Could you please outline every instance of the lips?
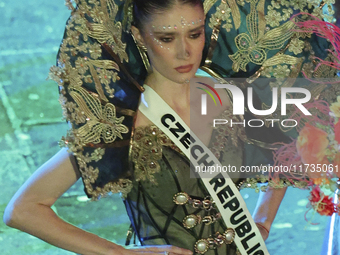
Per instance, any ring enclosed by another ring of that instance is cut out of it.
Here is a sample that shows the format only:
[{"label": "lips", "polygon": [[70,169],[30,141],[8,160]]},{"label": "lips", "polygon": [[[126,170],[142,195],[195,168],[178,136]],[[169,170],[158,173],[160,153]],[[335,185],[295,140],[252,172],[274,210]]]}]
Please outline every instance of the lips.
[{"label": "lips", "polygon": [[174,69],[180,73],[187,73],[191,71],[193,67],[193,64],[189,64],[191,65],[180,66]]}]

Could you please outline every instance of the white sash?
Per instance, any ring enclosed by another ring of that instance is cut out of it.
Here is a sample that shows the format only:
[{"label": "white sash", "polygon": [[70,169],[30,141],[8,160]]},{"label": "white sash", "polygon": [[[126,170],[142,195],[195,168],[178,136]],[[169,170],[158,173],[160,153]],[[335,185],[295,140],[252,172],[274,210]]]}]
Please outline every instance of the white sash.
[{"label": "white sash", "polygon": [[[269,255],[269,254],[261,235],[247,208],[245,203],[240,193],[231,179],[226,172],[221,171],[220,173],[212,174],[207,178],[200,172],[198,172],[202,180],[215,203],[227,227],[235,230],[235,237],[234,241],[242,255]],[[202,164],[202,159],[213,161],[215,166],[221,165],[217,158],[212,153],[188,127],[173,109],[152,89],[144,84],[145,91],[141,96],[141,101],[138,109],[151,121],[163,131],[181,150],[190,160],[191,164],[195,166]]]}]

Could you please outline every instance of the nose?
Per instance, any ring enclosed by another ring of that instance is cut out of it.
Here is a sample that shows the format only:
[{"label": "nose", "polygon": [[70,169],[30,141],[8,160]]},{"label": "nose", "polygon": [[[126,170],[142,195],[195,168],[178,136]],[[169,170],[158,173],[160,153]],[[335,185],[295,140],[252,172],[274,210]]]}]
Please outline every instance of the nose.
[{"label": "nose", "polygon": [[190,44],[185,38],[182,38],[178,43],[176,46],[177,50],[177,58],[180,59],[188,59],[190,56],[191,55]]}]

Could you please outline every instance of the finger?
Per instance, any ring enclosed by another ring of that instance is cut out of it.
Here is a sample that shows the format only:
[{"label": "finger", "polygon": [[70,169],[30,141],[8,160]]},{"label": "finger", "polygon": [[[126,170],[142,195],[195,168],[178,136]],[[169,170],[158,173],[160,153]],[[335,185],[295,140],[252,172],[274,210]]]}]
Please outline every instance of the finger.
[{"label": "finger", "polygon": [[140,254],[147,255],[178,255],[180,254],[171,253],[167,251],[155,251],[147,250],[138,248],[136,249],[132,249],[133,253],[135,254],[142,255]]},{"label": "finger", "polygon": [[192,255],[193,253],[192,251],[187,249],[181,248],[175,246],[167,245],[162,245],[160,246],[144,246],[136,248],[131,248],[135,251],[151,252],[158,253],[164,255],[164,252],[168,252],[173,254],[171,255]]},{"label": "finger", "polygon": [[141,249],[133,249],[133,253],[135,253],[139,255],[141,254],[146,255],[181,255],[178,253],[174,253],[166,251],[154,251],[148,250],[148,251]]}]

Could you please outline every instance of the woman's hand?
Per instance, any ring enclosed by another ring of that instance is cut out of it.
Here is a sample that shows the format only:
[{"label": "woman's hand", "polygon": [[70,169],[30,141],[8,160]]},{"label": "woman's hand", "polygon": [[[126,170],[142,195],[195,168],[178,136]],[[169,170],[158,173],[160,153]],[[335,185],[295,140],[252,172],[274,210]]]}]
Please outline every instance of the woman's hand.
[{"label": "woman's hand", "polygon": [[261,191],[259,197],[255,210],[253,214],[253,218],[258,227],[261,234],[264,240],[268,239],[269,232],[278,210],[281,202],[286,192],[287,188],[272,188],[270,187],[264,192]]},{"label": "woman's hand", "polygon": [[146,253],[150,255],[192,255],[193,253],[192,251],[174,246],[170,245],[158,245],[156,246],[136,246],[126,247],[131,253],[126,253],[126,255],[130,255],[144,254]]},{"label": "woman's hand", "polygon": [[68,153],[65,148],[63,149],[37,170],[18,191],[7,206],[4,215],[4,220],[7,225],[24,231],[61,248],[85,255],[136,255],[140,254],[157,255],[163,255],[167,254],[174,255],[186,255],[193,254],[190,250],[168,245],[154,246],[124,247],[113,243],[98,236],[78,228],[64,221],[57,216],[51,208],[55,201],[76,182],[79,177],[79,173],[73,156]]},{"label": "woman's hand", "polygon": [[269,234],[269,230],[261,224],[260,223],[256,223],[257,226],[264,241],[268,238]]},{"label": "woman's hand", "polygon": [[81,254],[90,255],[125,254],[119,252],[125,250],[120,246],[91,233],[87,232],[72,225],[59,218],[51,208],[55,201],[76,182],[79,177],[79,173],[73,156],[68,153],[66,149],[62,149],[53,157],[37,170],[25,183],[17,192],[8,204],[4,213],[4,221],[8,226],[13,227],[28,233],[58,247]]}]

